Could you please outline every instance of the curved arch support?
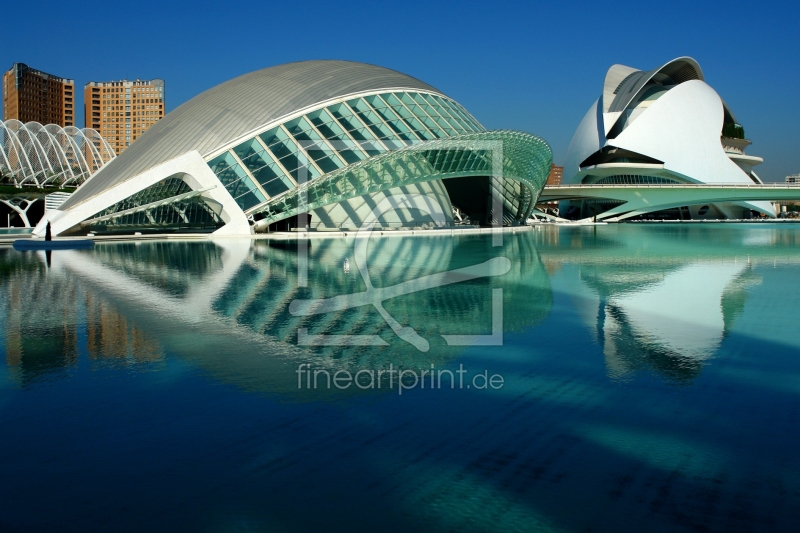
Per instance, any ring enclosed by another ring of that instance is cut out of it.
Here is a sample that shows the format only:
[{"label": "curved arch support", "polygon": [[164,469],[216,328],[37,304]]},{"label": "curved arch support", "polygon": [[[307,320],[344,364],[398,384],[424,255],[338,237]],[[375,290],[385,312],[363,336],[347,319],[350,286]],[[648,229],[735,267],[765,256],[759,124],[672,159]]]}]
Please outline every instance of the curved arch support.
[{"label": "curved arch support", "polygon": [[322,176],[263,203],[250,210],[247,215],[262,216],[255,226],[256,231],[262,231],[270,224],[304,212],[395,187],[442,179],[473,176],[492,176],[500,179],[504,211],[511,214],[513,220],[522,221],[527,219],[547,179],[552,161],[552,150],[543,139],[526,133],[502,130],[458,135],[416,144],[372,157]]},{"label": "curved arch support", "polygon": [[29,208],[39,199],[37,198],[30,199],[30,198],[13,197],[9,199],[0,199],[1,204],[2,203],[14,211],[20,218],[23,223],[23,227],[27,228],[31,228],[32,226],[27,216]]},{"label": "curved arch support", "polygon": [[25,127],[34,135],[42,150],[43,157],[47,162],[49,167],[49,171],[41,183],[42,186],[63,182],[64,176],[68,171],[63,154],[59,149],[53,136],[47,128],[38,122],[28,122]]},{"label": "curved arch support", "polygon": [[65,128],[68,134],[72,136],[76,144],[79,148],[82,156],[87,165],[88,171],[87,176],[93,174],[103,166],[103,160],[97,148],[89,137],[87,137],[85,130],[70,126]]},{"label": "curved arch support", "polygon": [[28,152],[29,156],[29,160],[33,163],[36,173],[34,181],[38,187],[42,187],[47,180],[55,173],[47,156],[47,153],[36,134],[38,130],[43,126],[37,122],[30,122],[23,124],[17,134],[19,138],[23,141],[23,145]]},{"label": "curved arch support", "polygon": [[20,134],[22,131],[24,137],[26,131],[23,123],[15,119],[5,121],[5,130],[10,133],[10,138],[15,145],[15,150],[18,161],[21,176],[18,174],[15,180],[17,187],[29,181],[36,183],[36,179],[37,169],[33,161],[30,159],[26,144]]},{"label": "curved arch support", "polygon": [[67,137],[67,135],[61,127],[55,124],[48,124],[43,128],[51,137],[54,150],[56,150],[63,169],[62,178],[62,185],[73,182],[76,178],[74,170],[74,157],[70,157],[72,146]]},{"label": "curved arch support", "polygon": [[87,161],[84,152],[82,144],[79,144],[79,139],[84,138],[79,129],[72,126],[63,128],[65,136],[71,147],[72,154],[70,159],[73,166],[81,170],[75,176],[75,182],[80,183],[88,178],[92,173],[91,167]]}]

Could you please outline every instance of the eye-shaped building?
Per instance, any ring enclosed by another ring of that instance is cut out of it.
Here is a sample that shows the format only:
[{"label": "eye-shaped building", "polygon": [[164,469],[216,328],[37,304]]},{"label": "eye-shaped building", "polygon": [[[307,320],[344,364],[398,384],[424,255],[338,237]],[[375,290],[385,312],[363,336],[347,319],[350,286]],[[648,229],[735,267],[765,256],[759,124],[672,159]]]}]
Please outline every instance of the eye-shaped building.
[{"label": "eye-shaped building", "polygon": [[[727,105],[705,81],[700,65],[693,58],[681,57],[653,70],[643,71],[620,65],[613,65],[606,74],[601,95],[585,115],[570,144],[563,173],[563,184],[628,184],[637,185],[683,183],[720,183],[743,184],[762,183],[752,168],[764,159],[745,154],[745,148],[752,143],[744,138],[744,130]],[[673,218],[741,218],[754,211],[775,217],[774,206],[764,201],[704,205],[687,205],[678,208]],[[560,214],[575,218],[584,218],[603,212],[620,203],[594,201],[562,202]]]},{"label": "eye-shaped building", "polygon": [[[357,228],[384,199],[396,208],[378,218],[382,227],[424,227],[431,222],[431,214],[392,198],[421,193],[435,202],[450,224],[454,215],[478,224],[501,220],[507,225],[525,222],[545,182],[553,156],[544,140],[524,132],[488,131],[460,105],[423,81],[382,67],[346,61],[305,61],[260,70],[228,81],[201,94],[171,112],[79,188],[57,211],[47,212],[34,233],[42,233],[48,220],[55,234],[79,234],[88,232],[197,231],[231,235],[287,229],[297,224],[298,215],[307,214],[310,229]],[[490,198],[501,198],[502,215],[497,206]]]}]

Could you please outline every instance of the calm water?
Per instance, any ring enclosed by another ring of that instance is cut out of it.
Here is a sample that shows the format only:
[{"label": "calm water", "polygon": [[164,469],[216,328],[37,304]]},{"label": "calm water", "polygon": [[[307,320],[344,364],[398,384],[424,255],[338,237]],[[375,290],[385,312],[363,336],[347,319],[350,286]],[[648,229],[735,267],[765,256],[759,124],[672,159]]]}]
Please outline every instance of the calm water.
[{"label": "calm water", "polygon": [[[707,224],[547,228],[505,235],[500,247],[488,236],[389,237],[371,240],[366,255],[370,282],[386,296],[381,313],[373,304],[309,316],[298,315],[291,302],[365,292],[351,239],[313,240],[305,254],[293,243],[279,245],[261,241],[103,243],[91,251],[55,251],[51,255],[0,249],[0,329],[4,354],[0,363],[0,530],[119,531],[701,531],[796,531],[800,520],[800,338],[800,229],[765,225]],[[506,256],[505,272],[389,297],[391,291],[412,280]],[[361,372],[361,386],[327,387],[325,375]],[[442,335],[473,335],[472,342],[497,343],[500,324],[503,345],[450,345]],[[432,368],[445,378],[440,389],[410,379]],[[352,341],[383,346],[309,346],[308,339],[330,343]],[[403,390],[384,372],[392,367],[406,371]],[[317,388],[298,373],[298,367],[317,372]],[[467,378],[457,384],[442,372],[463,369]],[[484,372],[503,386],[491,387],[475,376]],[[408,341],[428,343],[427,352]]]}]

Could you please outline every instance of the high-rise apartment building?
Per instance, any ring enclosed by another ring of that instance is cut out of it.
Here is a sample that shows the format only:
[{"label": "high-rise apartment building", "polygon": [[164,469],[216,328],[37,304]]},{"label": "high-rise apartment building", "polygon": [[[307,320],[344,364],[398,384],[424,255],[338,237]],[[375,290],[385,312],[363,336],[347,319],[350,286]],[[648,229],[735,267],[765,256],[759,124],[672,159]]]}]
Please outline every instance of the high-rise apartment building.
[{"label": "high-rise apartment building", "polygon": [[14,63],[10,70],[3,74],[3,120],[15,119],[25,123],[33,121],[43,124],[57,124],[63,127],[75,125],[74,100],[74,80],[63,78],[34,69],[22,63]]},{"label": "high-rise apartment building", "polygon": [[98,131],[111,145],[117,154],[121,153],[145,131],[165,115],[165,85],[162,79],[144,80],[130,80],[103,82],[90,82],[84,86],[85,125]]},{"label": "high-rise apartment building", "polygon": [[560,185],[562,180],[563,174],[563,167],[552,164],[550,172],[547,180],[545,185]]}]

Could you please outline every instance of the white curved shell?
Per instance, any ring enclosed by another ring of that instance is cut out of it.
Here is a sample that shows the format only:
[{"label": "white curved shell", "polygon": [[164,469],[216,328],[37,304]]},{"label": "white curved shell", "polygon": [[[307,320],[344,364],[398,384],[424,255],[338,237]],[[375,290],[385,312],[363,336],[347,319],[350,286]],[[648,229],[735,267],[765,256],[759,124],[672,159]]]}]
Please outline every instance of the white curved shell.
[{"label": "white curved shell", "polygon": [[720,133],[723,121],[723,109],[721,100],[714,90],[702,81],[693,80],[682,84],[669,91],[656,101],[614,139],[610,139],[607,144],[642,154],[664,162],[664,168],[684,177],[689,181],[701,183],[717,183],[752,182],[727,156],[720,145]]},{"label": "white curved shell", "polygon": [[563,183],[576,183],[575,178],[580,171],[580,163],[605,146],[606,139],[604,135],[602,114],[599,110],[601,103],[599,99],[590,108],[582,120],[574,135],[569,147],[563,173]]},{"label": "white curved shell", "polygon": [[[569,148],[564,169],[564,183],[581,183],[588,171],[581,171],[581,163],[603,148],[619,148],[662,162],[664,167],[659,173],[682,181],[700,183],[752,183],[756,181],[725,152],[721,143],[722,126],[726,116],[733,116],[718,94],[703,81],[703,75],[697,62],[690,58],[679,58],[647,73],[619,65],[612,66],[604,80],[603,95],[589,110],[576,131]],[[636,168],[635,164],[620,165],[619,174],[650,175],[653,169]],[[774,208],[767,202],[748,202],[743,206],[774,216]],[[749,158],[756,165],[761,158]],[[648,100],[647,91],[656,96]]]}]

